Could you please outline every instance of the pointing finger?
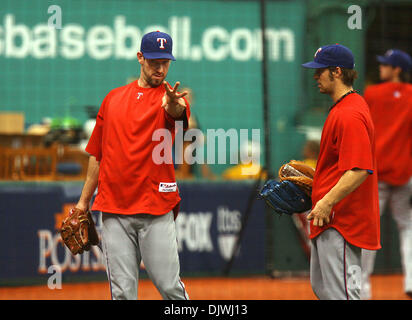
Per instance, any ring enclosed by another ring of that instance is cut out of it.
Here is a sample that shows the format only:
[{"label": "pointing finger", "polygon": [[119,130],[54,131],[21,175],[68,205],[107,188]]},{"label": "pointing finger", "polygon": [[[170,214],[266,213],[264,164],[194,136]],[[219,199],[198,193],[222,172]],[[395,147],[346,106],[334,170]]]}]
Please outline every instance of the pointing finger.
[{"label": "pointing finger", "polygon": [[179,88],[180,83],[181,82],[177,81],[174,86],[173,89],[173,93],[176,93],[177,91],[178,86]]},{"label": "pointing finger", "polygon": [[170,90],[166,81],[164,81],[163,84],[166,90],[167,93],[169,90]]},{"label": "pointing finger", "polygon": [[172,91],[170,85],[165,81],[163,81],[163,83],[167,93],[172,93]]}]

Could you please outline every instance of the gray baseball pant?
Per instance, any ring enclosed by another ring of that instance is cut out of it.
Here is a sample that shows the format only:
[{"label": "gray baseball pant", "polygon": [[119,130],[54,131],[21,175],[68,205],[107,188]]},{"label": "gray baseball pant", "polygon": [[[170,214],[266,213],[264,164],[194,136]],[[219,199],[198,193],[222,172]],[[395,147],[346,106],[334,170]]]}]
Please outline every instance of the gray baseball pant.
[{"label": "gray baseball pant", "polygon": [[[380,214],[382,216],[388,204],[393,217],[396,222],[399,232],[400,249],[403,272],[405,276],[404,281],[404,288],[405,292],[412,292],[412,209],[410,203],[410,198],[412,194],[412,179],[409,183],[402,186],[392,186],[383,182],[379,182],[379,198]],[[375,259],[377,251],[363,250],[362,255],[363,277],[363,285],[361,293],[362,299],[371,299],[371,291],[370,276],[373,272]]]},{"label": "gray baseball pant", "polygon": [[333,228],[329,228],[313,239],[311,241],[310,279],[313,291],[320,300],[360,300],[361,278],[361,248],[352,245],[345,240],[337,230]]},{"label": "gray baseball pant", "polygon": [[102,212],[102,241],[107,273],[113,300],[136,300],[138,296],[138,282],[140,262],[143,260],[147,273],[164,300],[188,300],[189,298],[179,275],[180,269],[175,225],[173,211],[164,215],[158,216],[146,214],[126,215],[107,213]]}]

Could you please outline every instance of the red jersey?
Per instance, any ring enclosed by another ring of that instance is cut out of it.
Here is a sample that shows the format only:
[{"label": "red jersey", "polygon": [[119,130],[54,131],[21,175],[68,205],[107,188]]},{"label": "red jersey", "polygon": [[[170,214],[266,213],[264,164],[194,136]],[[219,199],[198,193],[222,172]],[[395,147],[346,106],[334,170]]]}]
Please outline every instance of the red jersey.
[{"label": "red jersey", "polygon": [[368,86],[365,92],[364,96],[370,108],[372,117],[374,123],[376,136],[376,150],[378,170],[378,180],[394,185],[403,185],[408,182],[412,174],[412,134],[412,84],[387,82],[381,84]]},{"label": "red jersey", "polygon": [[[177,188],[173,163],[156,164],[152,158],[154,149],[166,140],[156,141],[152,137],[155,130],[167,128],[170,133],[173,141],[175,134],[175,120],[161,106],[165,89],[163,85],[153,88],[143,88],[139,86],[137,80],[127,85],[110,91],[103,101],[97,116],[96,124],[86,149],[88,153],[96,157],[100,164],[98,183],[98,192],[91,210],[122,214],[138,214],[143,213],[155,215],[161,215],[169,212],[173,209],[176,217],[179,203],[181,199]],[[190,105],[185,101],[187,106],[185,116],[185,126],[190,116]],[[165,153],[171,153],[172,143],[166,143]]]},{"label": "red jersey", "polygon": [[351,244],[366,249],[375,250],[380,248],[380,222],[378,198],[378,186],[377,175],[374,171],[376,167],[374,135],[374,128],[368,105],[362,97],[355,93],[351,93],[338,102],[330,111],[323,128],[320,146],[320,152],[313,182],[312,199],[313,207],[335,186],[346,171],[355,168],[367,170],[372,172],[361,185],[332,208],[331,215],[331,222],[323,227],[314,226],[312,219],[310,225],[310,238],[312,239],[328,228],[333,227]]}]

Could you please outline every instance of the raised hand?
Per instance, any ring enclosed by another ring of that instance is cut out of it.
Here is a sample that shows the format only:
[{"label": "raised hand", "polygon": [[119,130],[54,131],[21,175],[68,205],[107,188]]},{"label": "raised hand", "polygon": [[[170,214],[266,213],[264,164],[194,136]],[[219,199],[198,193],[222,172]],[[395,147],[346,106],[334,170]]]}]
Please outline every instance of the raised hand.
[{"label": "raised hand", "polygon": [[164,108],[167,113],[174,118],[178,118],[182,116],[183,112],[185,111],[186,105],[185,100],[181,99],[189,93],[185,91],[181,93],[177,93],[177,89],[181,82],[176,82],[173,88],[165,81],[163,83],[166,91],[163,97],[161,107]]}]

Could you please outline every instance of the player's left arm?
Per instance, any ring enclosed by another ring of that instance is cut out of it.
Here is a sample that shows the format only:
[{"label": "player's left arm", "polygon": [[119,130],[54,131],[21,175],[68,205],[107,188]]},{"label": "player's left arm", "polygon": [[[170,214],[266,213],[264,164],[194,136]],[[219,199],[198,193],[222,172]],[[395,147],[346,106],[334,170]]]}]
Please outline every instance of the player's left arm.
[{"label": "player's left arm", "polygon": [[333,207],[337,204],[343,199],[358,188],[366,179],[369,175],[368,171],[358,168],[354,168],[345,172],[337,183],[322,199],[318,201],[313,209],[307,217],[308,220],[314,220],[313,222],[314,226],[322,227],[330,222],[330,215]]},{"label": "player's left arm", "polygon": [[179,119],[183,117],[187,106],[185,99],[182,98],[189,93],[185,91],[181,93],[177,92],[177,89],[181,82],[177,82],[172,89],[169,84],[165,80],[163,84],[166,91],[163,97],[161,107],[165,109],[168,114],[175,119]]}]

